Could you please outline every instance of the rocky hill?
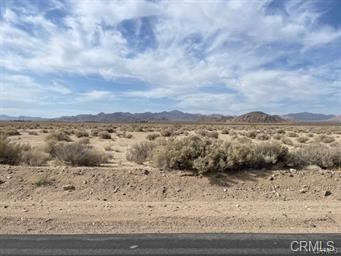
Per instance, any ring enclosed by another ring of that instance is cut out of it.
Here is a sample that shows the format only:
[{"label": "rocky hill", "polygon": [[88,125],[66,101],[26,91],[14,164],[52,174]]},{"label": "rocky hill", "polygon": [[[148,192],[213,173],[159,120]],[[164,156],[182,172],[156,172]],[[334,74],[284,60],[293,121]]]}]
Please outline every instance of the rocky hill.
[{"label": "rocky hill", "polygon": [[253,112],[250,112],[236,117],[231,120],[232,122],[251,123],[281,123],[286,122],[286,120],[277,115],[270,115],[263,112],[257,111]]}]

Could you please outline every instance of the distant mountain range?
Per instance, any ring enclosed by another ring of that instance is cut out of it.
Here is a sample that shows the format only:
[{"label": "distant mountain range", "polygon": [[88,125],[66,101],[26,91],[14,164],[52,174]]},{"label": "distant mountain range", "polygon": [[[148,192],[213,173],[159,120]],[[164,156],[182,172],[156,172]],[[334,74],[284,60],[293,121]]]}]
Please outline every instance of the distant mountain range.
[{"label": "distant mountain range", "polygon": [[290,121],[295,122],[341,122],[341,116],[329,115],[304,112],[298,113],[292,113],[281,116],[277,115],[270,115],[259,111],[251,112],[238,116],[213,114],[209,115],[186,113],[176,110],[172,111],[166,111],[154,113],[150,112],[138,113],[122,112],[89,114],[85,114],[73,116],[64,116],[57,118],[45,118],[24,116],[14,117],[15,116],[0,115],[0,120],[5,121],[15,120],[26,121],[57,121],[80,122],[164,122],[190,122],[207,121],[224,122],[247,123],[281,123]]}]

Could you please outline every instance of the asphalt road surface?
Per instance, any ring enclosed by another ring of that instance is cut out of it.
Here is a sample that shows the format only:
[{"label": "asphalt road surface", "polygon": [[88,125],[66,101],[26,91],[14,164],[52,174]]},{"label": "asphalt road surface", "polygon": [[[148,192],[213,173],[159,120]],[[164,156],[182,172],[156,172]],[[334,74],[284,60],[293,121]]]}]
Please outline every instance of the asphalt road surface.
[{"label": "asphalt road surface", "polygon": [[87,255],[91,256],[104,255],[275,255],[341,255],[341,234],[233,234],[139,234],[109,235],[0,235],[0,255],[30,255],[34,256],[45,255]]}]

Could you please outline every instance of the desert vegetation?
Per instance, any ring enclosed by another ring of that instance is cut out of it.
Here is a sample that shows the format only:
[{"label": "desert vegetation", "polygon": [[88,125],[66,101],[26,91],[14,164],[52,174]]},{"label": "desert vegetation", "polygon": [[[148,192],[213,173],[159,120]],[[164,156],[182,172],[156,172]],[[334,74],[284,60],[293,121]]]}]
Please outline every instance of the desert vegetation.
[{"label": "desert vegetation", "polygon": [[303,168],[309,165],[316,165],[322,168],[340,168],[340,147],[341,143],[340,126],[334,125],[322,126],[304,125],[257,125],[191,124],[139,124],[61,123],[52,123],[2,122],[0,128],[0,163],[12,165],[30,165],[34,166],[51,165],[94,166],[135,163],[139,165],[143,164],[166,170],[189,170],[196,174],[202,174],[253,169],[268,169]]}]

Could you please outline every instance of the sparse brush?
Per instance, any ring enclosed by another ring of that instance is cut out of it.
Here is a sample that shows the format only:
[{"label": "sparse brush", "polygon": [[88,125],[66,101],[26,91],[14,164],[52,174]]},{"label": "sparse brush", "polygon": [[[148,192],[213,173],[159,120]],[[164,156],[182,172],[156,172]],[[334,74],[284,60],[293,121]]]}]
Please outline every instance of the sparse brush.
[{"label": "sparse brush", "polygon": [[31,135],[37,136],[38,134],[38,132],[34,131],[29,131],[28,134]]},{"label": "sparse brush", "polygon": [[71,142],[72,140],[68,134],[64,131],[53,131],[55,132],[51,132],[46,138],[46,141],[58,141],[56,142],[62,141]]},{"label": "sparse brush", "polygon": [[30,148],[24,151],[23,150],[22,158],[22,162],[25,164],[32,166],[40,166],[46,164],[47,162],[50,158],[49,154],[38,148]]},{"label": "sparse brush", "polygon": [[16,165],[20,163],[22,161],[22,157],[24,150],[22,146],[18,144],[11,142],[5,137],[0,135],[0,164],[5,164]]},{"label": "sparse brush", "polygon": [[74,166],[99,166],[102,164],[107,162],[108,156],[103,154],[103,153],[96,150],[90,146],[76,142],[74,143],[57,143],[52,146],[51,155],[60,161],[66,164]]},{"label": "sparse brush", "polygon": [[291,165],[296,166],[317,165],[322,168],[326,168],[341,167],[341,148],[329,148],[320,144],[313,144],[306,146],[297,149],[291,153]]},{"label": "sparse brush", "polygon": [[286,135],[289,137],[298,137],[298,134],[294,132],[290,132]]},{"label": "sparse brush", "polygon": [[221,132],[221,134],[229,134],[229,130],[227,129],[223,129]]},{"label": "sparse brush", "polygon": [[85,137],[89,137],[89,133],[87,131],[83,130],[78,130],[74,132],[76,133],[75,134],[77,138]]},{"label": "sparse brush", "polygon": [[294,144],[292,140],[289,138],[285,137],[283,138],[282,139],[282,143],[284,143],[286,145],[293,146]]},{"label": "sparse brush", "polygon": [[172,136],[173,132],[172,130],[168,129],[164,129],[160,132],[161,136],[165,137],[169,137]]},{"label": "sparse brush", "polygon": [[82,137],[84,138],[80,138],[78,141],[79,143],[84,144],[89,144],[90,143],[90,139],[86,137]]},{"label": "sparse brush", "polygon": [[136,143],[133,145],[128,149],[126,157],[128,161],[137,162],[135,163],[141,164],[147,160],[150,155],[150,154],[155,147],[156,145],[155,143],[147,141],[143,141],[145,142]]},{"label": "sparse brush", "polygon": [[300,143],[305,143],[310,139],[308,137],[302,136],[303,137],[298,137],[296,140]]},{"label": "sparse brush", "polygon": [[111,139],[112,138],[109,132],[105,131],[101,131],[103,132],[99,132],[98,135],[101,139]]},{"label": "sparse brush", "polygon": [[146,138],[151,141],[156,139],[156,138],[160,137],[160,134],[158,133],[150,133],[152,134],[147,134]]},{"label": "sparse brush", "polygon": [[269,140],[270,138],[270,136],[269,135],[260,133],[261,134],[257,134],[256,139],[261,140]]},{"label": "sparse brush", "polygon": [[277,132],[279,134],[284,134],[287,132],[283,129],[278,129]]},{"label": "sparse brush", "polygon": [[273,135],[273,138],[276,140],[281,140],[282,139],[282,135],[280,134],[277,134]]},{"label": "sparse brush", "polygon": [[322,142],[327,144],[335,141],[335,138],[330,136],[324,135],[320,135],[322,136],[319,136],[320,141],[322,141]]},{"label": "sparse brush", "polygon": [[43,177],[39,177],[37,181],[36,180],[35,185],[39,187],[44,186],[48,186],[53,184],[53,181],[47,178],[49,177],[45,176],[41,176]]},{"label": "sparse brush", "polygon": [[257,135],[257,131],[253,130],[252,131],[248,131],[246,134],[246,136],[250,138],[255,139]]},{"label": "sparse brush", "polygon": [[0,130],[0,136],[7,137],[11,136],[15,136],[20,135],[20,133],[17,129],[13,128],[7,128],[9,129],[4,129]]}]

